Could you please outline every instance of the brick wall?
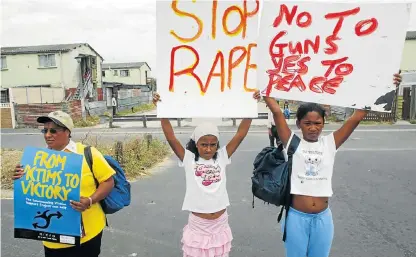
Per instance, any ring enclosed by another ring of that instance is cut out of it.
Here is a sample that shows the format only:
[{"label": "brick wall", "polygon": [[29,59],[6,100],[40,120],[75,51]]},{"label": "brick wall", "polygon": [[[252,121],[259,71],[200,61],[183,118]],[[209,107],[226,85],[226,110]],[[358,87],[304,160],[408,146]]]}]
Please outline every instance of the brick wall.
[{"label": "brick wall", "polygon": [[66,112],[71,115],[73,119],[80,118],[82,117],[82,112],[81,101],[75,100],[76,101],[58,103],[44,104],[23,104],[15,105],[15,111],[17,119],[17,127],[37,127],[41,125],[35,121],[40,116],[47,115],[48,113],[59,110]]},{"label": "brick wall", "polygon": [[0,128],[13,128],[12,117],[11,112],[11,108],[0,108],[1,112],[1,124]]}]

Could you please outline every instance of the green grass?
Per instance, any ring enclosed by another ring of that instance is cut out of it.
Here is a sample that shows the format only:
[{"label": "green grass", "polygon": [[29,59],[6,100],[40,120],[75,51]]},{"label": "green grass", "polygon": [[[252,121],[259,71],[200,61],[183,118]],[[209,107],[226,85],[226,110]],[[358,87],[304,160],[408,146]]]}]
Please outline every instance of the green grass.
[{"label": "green grass", "polygon": [[117,113],[117,115],[122,116],[126,116],[128,115],[140,113],[150,111],[155,109],[155,106],[151,103],[147,103],[149,104],[142,104],[138,106],[133,107],[133,112],[130,107],[130,109],[123,110]]},{"label": "green grass", "polygon": [[89,127],[98,125],[100,122],[100,117],[98,116],[88,116],[85,120],[81,118],[79,119],[74,119],[74,125],[76,128]]}]

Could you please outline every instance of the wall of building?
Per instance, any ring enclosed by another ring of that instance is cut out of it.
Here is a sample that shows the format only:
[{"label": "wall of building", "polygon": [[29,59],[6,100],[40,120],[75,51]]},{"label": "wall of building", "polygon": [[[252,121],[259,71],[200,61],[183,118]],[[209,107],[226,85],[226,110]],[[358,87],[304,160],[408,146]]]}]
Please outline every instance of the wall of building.
[{"label": "wall of building", "polygon": [[50,85],[53,87],[59,87],[62,85],[61,74],[61,68],[63,65],[61,56],[66,53],[56,53],[55,56],[55,60],[56,66],[52,67],[44,68],[39,66],[39,61],[38,54],[5,55],[7,64],[7,69],[1,70],[1,87],[5,88],[12,87],[30,85]]},{"label": "wall of building", "polygon": [[71,88],[76,88],[80,81],[81,71],[79,62],[75,59],[79,54],[92,55],[97,57],[97,75],[95,83],[99,89],[102,85],[102,74],[101,76],[102,59],[90,48],[84,45],[68,52],[55,53],[55,60],[56,66],[44,68],[39,66],[39,61],[38,54],[30,54],[6,55],[7,69],[1,70],[1,87],[5,88],[12,87],[32,85],[50,85],[53,87],[62,87],[66,89]]},{"label": "wall of building", "polygon": [[58,103],[44,104],[18,104],[14,106],[16,117],[17,126],[20,128],[23,127],[38,127],[42,125],[42,124],[37,123],[36,119],[40,116],[46,115],[51,112],[59,110],[66,112],[71,115],[72,119],[78,119],[82,117],[82,109],[80,100],[74,100],[76,101]]},{"label": "wall of building", "polygon": [[0,108],[1,120],[0,128],[13,128],[13,121],[12,110],[10,106],[10,104],[1,104]]},{"label": "wall of building", "polygon": [[[146,78],[146,71],[148,72],[147,77],[150,77],[150,70],[147,65],[143,65],[139,68],[121,69],[117,69],[105,70],[105,77],[103,77],[103,81],[108,82],[114,82],[133,85],[146,85],[147,83]],[[128,77],[121,77],[120,75],[120,71],[123,70],[129,70],[130,73]],[[118,70],[118,76],[114,76],[114,70]]]},{"label": "wall of building", "polygon": [[416,71],[416,40],[406,40],[405,43],[402,56],[402,60],[401,65],[400,67],[402,71]]},{"label": "wall of building", "polygon": [[45,103],[59,103],[63,101],[65,96],[64,88],[53,88],[37,87],[33,88],[25,87],[23,88],[11,88],[9,89],[11,93],[11,97],[10,101],[19,104]]}]

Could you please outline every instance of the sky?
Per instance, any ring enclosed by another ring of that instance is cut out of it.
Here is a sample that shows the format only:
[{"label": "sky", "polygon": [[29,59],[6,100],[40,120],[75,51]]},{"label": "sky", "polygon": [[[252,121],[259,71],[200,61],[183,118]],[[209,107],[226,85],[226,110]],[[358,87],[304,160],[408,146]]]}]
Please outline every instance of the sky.
[{"label": "sky", "polygon": [[[49,44],[88,43],[103,56],[106,62],[134,62],[145,61],[151,66],[154,75],[156,70],[156,0],[150,0],[18,0],[1,0],[1,33],[0,42],[2,46],[15,46]],[[413,5],[408,30],[416,30],[416,1]]]}]

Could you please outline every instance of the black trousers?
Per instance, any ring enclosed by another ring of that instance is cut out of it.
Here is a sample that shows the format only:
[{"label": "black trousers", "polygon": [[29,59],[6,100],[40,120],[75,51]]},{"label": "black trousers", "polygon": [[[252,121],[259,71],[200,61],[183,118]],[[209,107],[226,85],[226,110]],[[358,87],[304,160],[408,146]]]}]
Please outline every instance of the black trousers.
[{"label": "black trousers", "polygon": [[101,251],[101,247],[102,233],[104,232],[100,232],[97,236],[82,244],[78,246],[75,246],[67,248],[53,249],[45,247],[44,246],[45,257],[98,257]]},{"label": "black trousers", "polygon": [[269,133],[269,139],[271,148],[272,147],[274,147],[276,143],[276,147],[280,144],[281,144],[281,141],[278,135],[276,126],[272,125],[271,130],[271,136]]}]

